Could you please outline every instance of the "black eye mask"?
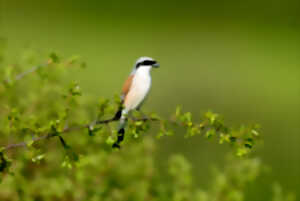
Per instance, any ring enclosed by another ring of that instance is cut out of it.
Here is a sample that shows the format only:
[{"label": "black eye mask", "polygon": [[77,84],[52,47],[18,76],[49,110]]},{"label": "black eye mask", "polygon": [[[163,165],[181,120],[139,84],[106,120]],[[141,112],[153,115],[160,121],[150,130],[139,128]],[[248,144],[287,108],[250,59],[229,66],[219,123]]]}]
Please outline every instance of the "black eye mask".
[{"label": "black eye mask", "polygon": [[157,63],[156,61],[152,60],[147,60],[137,63],[136,68],[139,68],[141,66],[151,66]]}]

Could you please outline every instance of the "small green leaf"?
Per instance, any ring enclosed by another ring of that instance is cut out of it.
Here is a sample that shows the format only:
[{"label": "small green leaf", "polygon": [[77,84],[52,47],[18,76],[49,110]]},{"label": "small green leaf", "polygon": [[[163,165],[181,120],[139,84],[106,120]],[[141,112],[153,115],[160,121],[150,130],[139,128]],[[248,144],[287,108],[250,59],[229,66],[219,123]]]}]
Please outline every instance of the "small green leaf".
[{"label": "small green leaf", "polygon": [[153,112],[150,116],[151,119],[160,120],[160,118],[158,114],[154,113]]},{"label": "small green leaf", "polygon": [[109,136],[106,140],[106,144],[111,145],[113,145],[115,141],[112,136]]},{"label": "small green leaf", "polygon": [[73,96],[81,96],[82,94],[80,86],[77,84],[79,83],[73,82],[70,88],[69,89],[69,93]]},{"label": "small green leaf", "polygon": [[248,154],[249,152],[249,151],[246,147],[242,147],[237,149],[237,154],[236,152],[237,156],[242,157]]},{"label": "small green leaf", "polygon": [[34,162],[40,162],[43,158],[44,160],[45,155],[43,154],[41,154],[37,156],[33,158],[32,157],[32,162],[36,163]]},{"label": "small green leaf", "polygon": [[244,145],[245,147],[250,149],[251,148],[253,147],[253,144],[249,143],[245,143]]},{"label": "small green leaf", "polygon": [[34,141],[33,139],[29,139],[26,143],[27,147],[31,147],[33,145]]},{"label": "small green leaf", "polygon": [[77,62],[80,58],[80,56],[76,55],[72,56],[72,57],[68,59],[68,63],[71,64],[73,64]]},{"label": "small green leaf", "polygon": [[144,122],[142,121],[136,121],[135,124],[136,126],[140,126],[143,125]]},{"label": "small green leaf", "polygon": [[69,168],[67,169],[72,169],[72,166],[69,156],[66,155],[63,162],[62,163],[62,167]]},{"label": "small green leaf", "polygon": [[253,129],[251,131],[254,136],[259,136],[259,134],[257,130]]},{"label": "small green leaf", "polygon": [[208,138],[210,138],[215,135],[215,130],[213,129],[209,129],[208,131],[207,129],[205,136]]},{"label": "small green leaf", "polygon": [[164,132],[163,131],[159,131],[157,135],[155,136],[159,139],[164,136]]},{"label": "small green leaf", "polygon": [[59,63],[60,59],[58,55],[56,53],[52,52],[52,54],[51,52],[49,56],[51,60],[53,63]]}]

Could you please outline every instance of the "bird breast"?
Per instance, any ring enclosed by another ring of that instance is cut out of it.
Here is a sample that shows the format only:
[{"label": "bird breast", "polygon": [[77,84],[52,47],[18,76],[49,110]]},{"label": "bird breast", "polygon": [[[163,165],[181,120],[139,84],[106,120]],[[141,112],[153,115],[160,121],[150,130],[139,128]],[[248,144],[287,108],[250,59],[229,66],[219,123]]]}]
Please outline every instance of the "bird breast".
[{"label": "bird breast", "polygon": [[128,111],[135,109],[143,102],[147,95],[150,89],[151,85],[151,77],[149,73],[137,72],[139,71],[137,71],[133,79],[132,84],[124,102],[125,108]]}]

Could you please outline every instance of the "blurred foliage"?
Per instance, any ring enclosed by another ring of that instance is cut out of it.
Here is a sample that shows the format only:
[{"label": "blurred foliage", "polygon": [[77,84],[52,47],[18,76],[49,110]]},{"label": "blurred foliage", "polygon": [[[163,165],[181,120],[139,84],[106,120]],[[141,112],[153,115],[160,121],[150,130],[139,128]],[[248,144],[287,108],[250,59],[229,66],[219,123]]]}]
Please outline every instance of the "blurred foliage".
[{"label": "blurred foliage", "polygon": [[[104,98],[97,99],[83,92],[77,82],[67,83],[64,78],[69,75],[69,68],[83,68],[87,65],[77,56],[69,58],[62,58],[59,54],[52,52],[41,62],[39,53],[29,50],[19,55],[16,61],[12,64],[5,60],[1,60],[0,77],[0,132],[1,138],[0,159],[0,200],[11,201],[20,200],[28,201],[79,200],[134,201],[149,200],[164,201],[168,200],[177,201],[241,201],[245,200],[247,186],[255,182],[257,178],[263,174],[265,168],[260,159],[253,157],[253,149],[259,138],[259,129],[258,125],[235,128],[227,126],[220,115],[212,112],[206,112],[200,120],[195,121],[190,112],[183,112],[181,107],[177,107],[175,113],[168,118],[163,118],[153,112],[144,116],[137,111],[128,117],[128,125],[126,129],[126,138],[120,150],[114,150],[111,146],[116,139],[116,127],[114,121],[105,121],[113,116],[121,102],[117,96],[112,101]],[[184,137],[192,137],[196,135],[201,135],[208,139],[215,138],[219,144],[228,143],[232,148],[225,167],[214,171],[211,181],[211,186],[206,190],[197,186],[193,176],[194,169],[184,156],[176,154],[170,156],[166,169],[161,169],[155,160],[157,138],[170,136],[184,128]],[[273,186],[274,194],[273,201],[292,201],[296,198],[291,194],[285,195],[279,184]],[[151,136],[149,132],[158,134]]]}]

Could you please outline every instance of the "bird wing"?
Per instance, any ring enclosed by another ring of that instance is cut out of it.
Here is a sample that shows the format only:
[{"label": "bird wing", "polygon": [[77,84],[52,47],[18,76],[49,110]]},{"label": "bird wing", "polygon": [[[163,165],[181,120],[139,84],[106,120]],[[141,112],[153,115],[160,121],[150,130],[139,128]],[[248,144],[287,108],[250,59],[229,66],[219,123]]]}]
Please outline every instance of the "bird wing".
[{"label": "bird wing", "polygon": [[127,95],[130,90],[132,83],[134,75],[130,75],[125,82],[122,89],[122,99],[125,100]]},{"label": "bird wing", "polygon": [[121,103],[118,110],[115,115],[113,119],[120,119],[122,115],[123,105],[126,98],[131,87],[134,75],[130,75],[125,82],[122,89],[121,98]]}]

